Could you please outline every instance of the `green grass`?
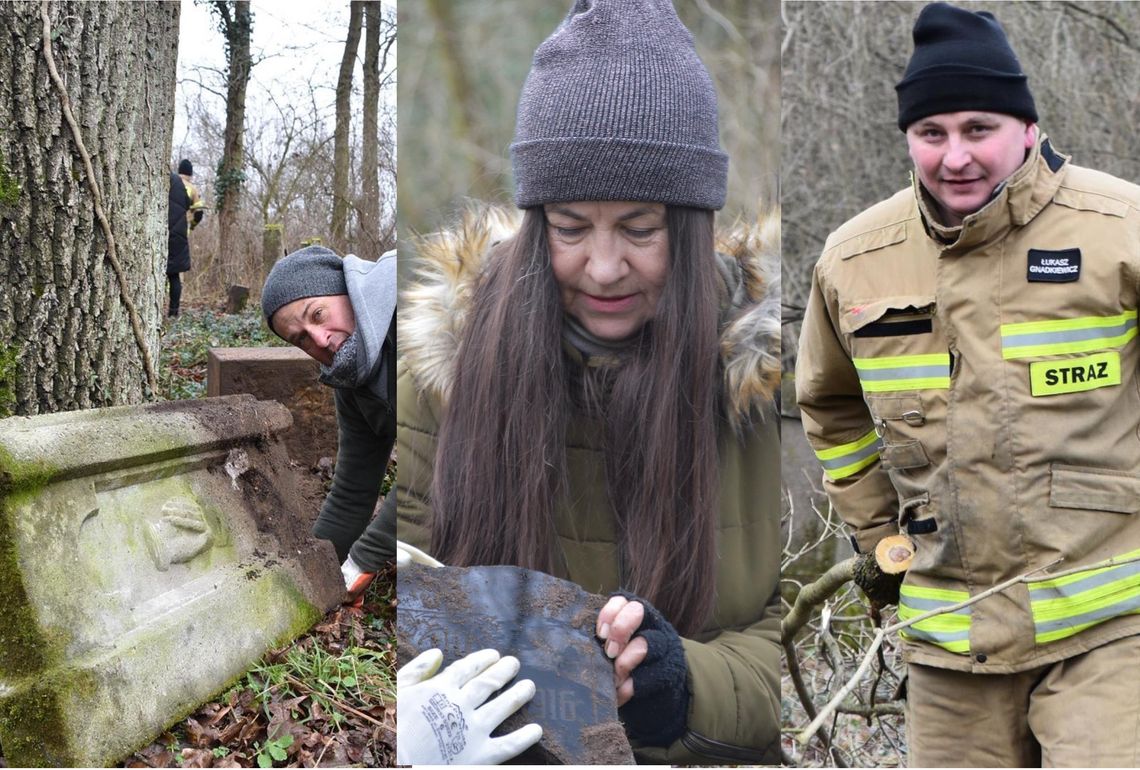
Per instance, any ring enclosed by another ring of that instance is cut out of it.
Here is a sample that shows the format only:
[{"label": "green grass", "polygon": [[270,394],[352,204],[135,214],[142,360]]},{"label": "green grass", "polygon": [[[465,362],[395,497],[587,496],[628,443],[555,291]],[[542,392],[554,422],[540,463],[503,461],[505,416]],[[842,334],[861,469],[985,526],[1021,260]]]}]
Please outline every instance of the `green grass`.
[{"label": "green grass", "polygon": [[338,652],[325,648],[318,644],[304,644],[287,649],[283,660],[276,662],[261,661],[247,673],[243,684],[254,692],[256,701],[270,718],[269,705],[278,699],[308,695],[330,713],[338,713],[345,704],[389,702],[394,696],[394,684],[389,663],[381,651],[353,645]]},{"label": "green grass", "polygon": [[212,347],[239,347],[288,346],[285,342],[271,332],[263,320],[259,305],[253,304],[240,314],[227,314],[208,307],[184,307],[179,317],[165,319],[160,358],[160,397],[170,400],[200,398],[206,395],[207,350]]}]

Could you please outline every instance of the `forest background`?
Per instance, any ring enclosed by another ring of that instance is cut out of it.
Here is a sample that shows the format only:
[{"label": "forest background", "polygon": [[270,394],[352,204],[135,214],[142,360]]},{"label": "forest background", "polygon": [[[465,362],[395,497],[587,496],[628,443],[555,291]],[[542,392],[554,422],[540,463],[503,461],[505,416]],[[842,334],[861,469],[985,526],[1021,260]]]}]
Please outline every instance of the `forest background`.
[{"label": "forest background", "polygon": [[[535,49],[563,20],[570,3],[521,0],[429,0],[398,4],[400,30],[399,145],[403,172],[398,183],[400,239],[453,224],[467,200],[501,203],[513,208],[509,147],[513,136],[517,104]],[[695,0],[675,3],[679,16],[694,35],[696,46],[717,87],[721,142],[730,159],[728,201],[720,215],[722,224],[738,217],[751,218],[777,204],[779,151],[780,5],[772,0]],[[401,282],[410,278],[411,262],[401,263]]]}]

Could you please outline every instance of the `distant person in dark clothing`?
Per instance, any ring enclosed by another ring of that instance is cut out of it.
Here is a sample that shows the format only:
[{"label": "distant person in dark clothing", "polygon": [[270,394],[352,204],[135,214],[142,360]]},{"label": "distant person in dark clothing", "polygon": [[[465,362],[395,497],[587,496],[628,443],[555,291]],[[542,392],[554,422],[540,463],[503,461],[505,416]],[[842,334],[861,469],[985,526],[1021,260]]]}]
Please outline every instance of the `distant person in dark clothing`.
[{"label": "distant person in dark clothing", "polygon": [[192,181],[193,168],[189,159],[181,159],[177,174],[170,173],[169,214],[169,229],[167,275],[170,287],[169,317],[178,317],[182,286],[180,274],[189,271],[191,266],[188,232],[200,223],[204,215],[204,205],[198,192]]}]

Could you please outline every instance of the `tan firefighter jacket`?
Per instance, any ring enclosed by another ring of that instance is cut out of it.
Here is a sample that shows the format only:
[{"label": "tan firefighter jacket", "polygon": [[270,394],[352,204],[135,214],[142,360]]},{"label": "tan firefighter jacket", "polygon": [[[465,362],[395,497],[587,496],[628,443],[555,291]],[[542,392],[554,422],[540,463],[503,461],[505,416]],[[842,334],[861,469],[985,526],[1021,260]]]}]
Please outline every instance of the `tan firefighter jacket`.
[{"label": "tan firefighter jacket", "polygon": [[1125,562],[1140,555],[1140,342],[1136,339],[1140,264],[1140,188],[1102,173],[1073,166],[1043,138],[990,202],[954,229],[933,224],[930,199],[918,184],[865,211],[832,233],[817,265],[800,340],[796,385],[806,433],[823,466],[826,492],[864,553],[884,536],[907,531],[918,548],[900,595],[901,619],[961,602],[1007,580],[1056,562],[1047,572],[1056,573],[1115,559],[1108,567],[1048,579],[1044,573],[951,613],[930,617],[903,631],[909,661],[965,671],[1007,673],[1044,665],[1140,631],[1140,561]]}]

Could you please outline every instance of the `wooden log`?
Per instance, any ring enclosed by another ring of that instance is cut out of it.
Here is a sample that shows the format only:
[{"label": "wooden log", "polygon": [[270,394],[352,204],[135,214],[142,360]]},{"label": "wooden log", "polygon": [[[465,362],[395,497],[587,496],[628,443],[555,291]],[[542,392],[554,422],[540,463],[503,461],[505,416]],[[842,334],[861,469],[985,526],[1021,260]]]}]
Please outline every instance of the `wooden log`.
[{"label": "wooden log", "polygon": [[880,540],[873,553],[858,555],[854,571],[854,581],[864,592],[873,605],[884,606],[898,603],[899,589],[915,553],[915,546],[907,535],[893,535]]}]

